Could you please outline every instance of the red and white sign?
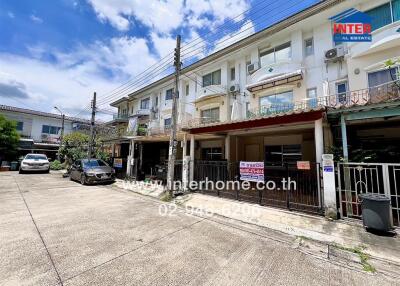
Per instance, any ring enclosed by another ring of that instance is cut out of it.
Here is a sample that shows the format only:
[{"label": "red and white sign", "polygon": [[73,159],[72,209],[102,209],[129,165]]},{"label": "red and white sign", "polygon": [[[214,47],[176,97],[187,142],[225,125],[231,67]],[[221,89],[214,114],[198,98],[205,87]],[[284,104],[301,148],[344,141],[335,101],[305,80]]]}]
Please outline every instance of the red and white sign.
[{"label": "red and white sign", "polygon": [[264,162],[252,162],[240,161],[240,180],[256,182],[264,182]]},{"label": "red and white sign", "polygon": [[297,161],[297,169],[300,170],[310,170],[310,162],[308,161]]}]

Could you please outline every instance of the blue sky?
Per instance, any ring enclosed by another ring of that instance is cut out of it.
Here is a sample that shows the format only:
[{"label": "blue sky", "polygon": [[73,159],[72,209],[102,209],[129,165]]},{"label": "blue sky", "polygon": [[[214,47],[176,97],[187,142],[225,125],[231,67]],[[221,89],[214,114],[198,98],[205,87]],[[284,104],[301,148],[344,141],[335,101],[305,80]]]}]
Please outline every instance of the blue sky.
[{"label": "blue sky", "polygon": [[[176,35],[181,33],[183,44],[198,43],[192,49],[195,56],[191,61],[195,60],[263,28],[318,1],[312,0],[172,0],[46,0],[0,0],[0,104],[4,104],[54,112],[53,106],[57,105],[71,115],[75,114],[88,104],[93,91],[97,91],[100,98],[107,96],[109,92],[135,76],[173,51]],[[108,108],[108,102],[104,100],[103,108]]]}]

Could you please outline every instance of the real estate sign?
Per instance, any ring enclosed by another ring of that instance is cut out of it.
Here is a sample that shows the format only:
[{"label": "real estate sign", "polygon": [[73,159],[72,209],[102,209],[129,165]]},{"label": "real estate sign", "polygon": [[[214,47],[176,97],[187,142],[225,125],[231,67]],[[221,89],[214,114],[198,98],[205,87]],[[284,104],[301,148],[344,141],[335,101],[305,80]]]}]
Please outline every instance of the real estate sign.
[{"label": "real estate sign", "polygon": [[240,161],[240,180],[255,182],[264,182],[264,162],[252,162]]},{"label": "real estate sign", "polygon": [[345,42],[372,42],[371,27],[372,17],[364,13],[352,8],[330,18],[332,22],[333,26],[333,38],[334,42],[338,43]]}]

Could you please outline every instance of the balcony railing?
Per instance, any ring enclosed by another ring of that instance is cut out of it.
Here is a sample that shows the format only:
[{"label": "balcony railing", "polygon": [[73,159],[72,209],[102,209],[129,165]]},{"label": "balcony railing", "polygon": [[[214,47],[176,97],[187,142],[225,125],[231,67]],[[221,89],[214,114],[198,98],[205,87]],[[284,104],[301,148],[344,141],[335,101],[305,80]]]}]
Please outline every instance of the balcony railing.
[{"label": "balcony railing", "polygon": [[113,120],[117,120],[128,119],[128,114],[114,114],[113,116]]},{"label": "balcony railing", "polygon": [[397,100],[400,100],[400,82],[390,82],[381,85],[369,88],[326,96],[306,99],[302,101],[279,104],[264,105],[257,108],[248,110],[246,117],[249,118],[254,118],[282,114],[290,112],[309,110],[322,108],[333,109],[346,108],[371,104],[385,103]]}]

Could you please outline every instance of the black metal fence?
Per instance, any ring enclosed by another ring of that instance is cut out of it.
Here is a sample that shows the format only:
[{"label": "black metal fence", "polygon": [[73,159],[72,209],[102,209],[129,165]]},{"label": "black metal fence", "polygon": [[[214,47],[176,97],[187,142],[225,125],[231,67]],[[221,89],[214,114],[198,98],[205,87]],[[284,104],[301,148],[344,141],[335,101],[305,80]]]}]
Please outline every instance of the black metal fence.
[{"label": "black metal fence", "polygon": [[[306,170],[297,169],[297,163],[287,163],[282,166],[264,166],[264,184],[250,183],[250,188],[245,190],[233,182],[240,183],[240,173],[239,162],[215,161],[194,161],[194,180],[198,182],[225,182],[224,188],[219,188],[215,185],[211,190],[207,184],[199,185],[197,191],[211,195],[265,205],[272,206],[313,213],[317,213],[322,214],[322,195],[320,185],[321,180],[320,175],[320,165],[317,163],[310,163],[310,168]],[[232,184],[226,184],[229,180]]]}]

